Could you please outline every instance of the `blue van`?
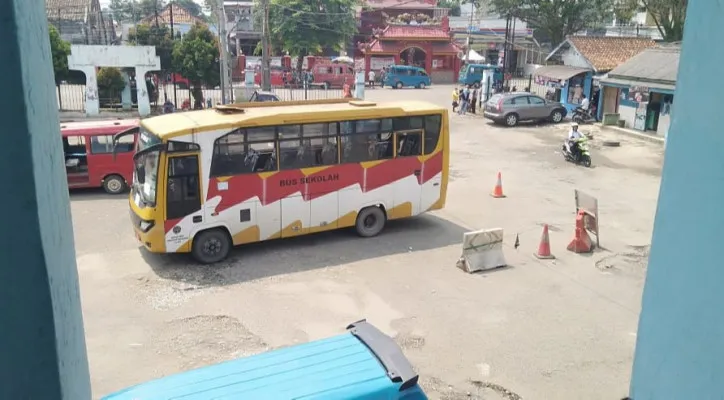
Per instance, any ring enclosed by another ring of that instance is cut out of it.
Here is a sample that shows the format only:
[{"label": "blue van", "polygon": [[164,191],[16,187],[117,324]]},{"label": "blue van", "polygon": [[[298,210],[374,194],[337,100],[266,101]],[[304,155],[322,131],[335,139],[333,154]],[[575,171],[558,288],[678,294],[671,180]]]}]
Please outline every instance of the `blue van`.
[{"label": "blue van", "polygon": [[345,334],[304,344],[293,346],[172,375],[137,385],[107,396],[102,400],[169,400],[173,399],[196,400],[268,399],[281,400],[293,399],[318,400],[364,400],[383,399],[428,400],[418,383],[418,376],[396,343],[372,325],[363,320],[349,325]]},{"label": "blue van", "polygon": [[413,87],[423,89],[426,87],[431,85],[431,79],[423,68],[413,66],[399,65],[395,65],[388,67],[383,84],[383,86],[389,86],[393,88],[400,89],[404,87]]},{"label": "blue van", "polygon": [[472,85],[476,87],[480,87],[482,82],[483,74],[483,70],[493,70],[493,80],[492,85],[495,86],[498,82],[502,82],[504,77],[501,67],[489,64],[466,64],[461,69],[459,75],[458,83],[465,86]]}]

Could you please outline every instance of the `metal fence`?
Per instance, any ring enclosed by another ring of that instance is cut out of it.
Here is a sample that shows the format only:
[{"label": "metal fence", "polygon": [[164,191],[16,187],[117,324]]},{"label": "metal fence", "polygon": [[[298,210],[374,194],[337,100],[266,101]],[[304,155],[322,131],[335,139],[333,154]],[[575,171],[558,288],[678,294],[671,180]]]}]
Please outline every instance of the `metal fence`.
[{"label": "metal fence", "polygon": [[[283,101],[314,100],[336,98],[343,98],[342,89],[324,89],[316,87],[308,88],[273,87],[272,91]],[[56,94],[59,111],[85,111],[85,85],[73,84],[61,84],[56,89]],[[187,88],[182,88],[177,85],[175,93],[173,84],[161,84],[157,91],[157,95],[152,98],[151,104],[153,108],[161,107],[168,99],[180,109],[185,103],[193,106],[191,90]],[[205,108],[209,103],[215,105],[221,103],[222,97],[221,89],[202,89]],[[114,99],[100,99],[100,106],[104,109],[122,109],[120,94]],[[249,96],[256,90],[261,90],[257,87],[249,90],[240,86],[234,86],[235,97],[242,93],[242,97]],[[234,98],[233,102],[247,102],[248,98]]]}]

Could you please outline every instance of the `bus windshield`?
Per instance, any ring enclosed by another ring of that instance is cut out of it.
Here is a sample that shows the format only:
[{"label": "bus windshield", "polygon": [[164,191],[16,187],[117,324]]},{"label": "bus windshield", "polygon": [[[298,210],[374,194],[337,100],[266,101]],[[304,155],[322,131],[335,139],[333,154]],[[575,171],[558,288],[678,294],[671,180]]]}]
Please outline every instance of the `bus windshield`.
[{"label": "bus windshield", "polygon": [[151,206],[155,206],[159,159],[161,150],[160,146],[153,150],[151,148],[162,143],[158,137],[141,128],[139,136],[137,153],[134,157],[134,172],[133,185],[134,197],[139,206],[146,205]]}]

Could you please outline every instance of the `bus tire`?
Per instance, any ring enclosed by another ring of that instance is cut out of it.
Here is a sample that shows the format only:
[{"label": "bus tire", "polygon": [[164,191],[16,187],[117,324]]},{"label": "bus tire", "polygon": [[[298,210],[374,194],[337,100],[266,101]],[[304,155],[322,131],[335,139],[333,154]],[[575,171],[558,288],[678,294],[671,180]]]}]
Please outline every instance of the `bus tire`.
[{"label": "bus tire", "polygon": [[400,89],[404,88],[403,87],[403,83],[398,81],[395,86],[395,88]]},{"label": "bus tire", "polygon": [[224,260],[228,255],[232,246],[232,242],[228,232],[221,228],[214,228],[197,233],[194,238],[192,246],[192,257],[198,262],[202,264],[213,264]]},{"label": "bus tire", "polygon": [[103,179],[102,186],[106,193],[115,195],[123,193],[127,187],[126,183],[123,177],[115,174],[107,176]]},{"label": "bus tire", "polygon": [[357,234],[362,237],[372,237],[377,235],[384,229],[386,222],[386,216],[383,210],[377,206],[371,206],[363,209],[358,213],[355,226]]},{"label": "bus tire", "polygon": [[480,88],[481,84],[481,82],[479,81],[475,81],[473,85],[475,89],[476,88]]}]

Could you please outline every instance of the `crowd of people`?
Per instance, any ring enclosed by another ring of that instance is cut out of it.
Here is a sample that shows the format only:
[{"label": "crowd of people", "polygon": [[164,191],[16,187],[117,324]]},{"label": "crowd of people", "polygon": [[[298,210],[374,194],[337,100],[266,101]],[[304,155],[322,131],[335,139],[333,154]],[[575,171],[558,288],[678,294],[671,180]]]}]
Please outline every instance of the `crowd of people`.
[{"label": "crowd of people", "polygon": [[460,88],[454,88],[452,95],[452,110],[460,115],[464,115],[468,113],[476,114],[478,109],[482,108],[483,98],[481,89],[473,86],[467,86]]}]

